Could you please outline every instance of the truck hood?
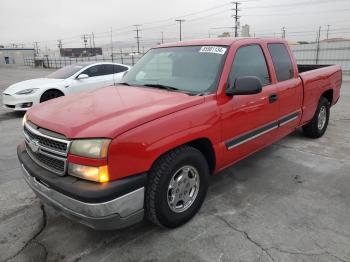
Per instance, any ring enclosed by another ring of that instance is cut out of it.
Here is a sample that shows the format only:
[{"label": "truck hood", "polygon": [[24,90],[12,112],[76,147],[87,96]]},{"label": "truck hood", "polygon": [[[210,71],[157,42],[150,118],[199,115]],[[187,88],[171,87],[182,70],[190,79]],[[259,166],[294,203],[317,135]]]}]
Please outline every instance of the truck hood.
[{"label": "truck hood", "polygon": [[18,92],[26,89],[35,88],[43,88],[48,86],[52,87],[59,83],[60,83],[65,80],[63,79],[56,79],[44,78],[41,78],[37,79],[33,79],[19,82],[8,87],[3,93],[7,94],[12,95]]},{"label": "truck hood", "polygon": [[59,98],[42,103],[28,111],[27,115],[27,119],[39,126],[44,128],[64,135],[68,138],[85,138],[100,137],[113,138],[122,133],[145,123],[186,108],[197,105],[204,102],[204,97],[198,96],[192,96],[182,93],[150,88],[127,86],[118,85],[120,86],[112,86],[89,92]]}]

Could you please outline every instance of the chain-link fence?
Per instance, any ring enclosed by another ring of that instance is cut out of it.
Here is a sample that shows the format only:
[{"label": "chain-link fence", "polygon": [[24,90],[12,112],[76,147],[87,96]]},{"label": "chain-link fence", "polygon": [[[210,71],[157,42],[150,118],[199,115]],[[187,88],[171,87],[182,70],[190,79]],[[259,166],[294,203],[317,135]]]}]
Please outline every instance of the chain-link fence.
[{"label": "chain-link fence", "polygon": [[321,42],[319,43],[291,45],[291,48],[296,58],[298,64],[328,64],[326,65],[336,64],[341,66],[344,74],[350,74],[350,41],[339,41],[335,42]]},{"label": "chain-link fence", "polygon": [[[340,41],[336,42],[325,42],[306,44],[291,45],[291,48],[296,58],[298,64],[334,64],[341,65],[344,74],[350,74],[350,41]],[[95,62],[114,62],[133,66],[144,54],[127,54],[122,53],[119,55],[114,55],[112,60],[111,56],[106,57],[104,56],[87,57],[73,58],[67,58],[63,57],[59,58],[46,57],[42,58],[38,58],[28,57],[24,58],[24,65],[29,66],[37,66],[47,68],[60,68],[64,66],[82,62],[86,62],[90,61]]]},{"label": "chain-link fence", "polygon": [[113,56],[113,60],[111,56],[107,57],[102,56],[73,58],[63,57],[58,58],[52,57],[46,57],[42,58],[26,57],[24,59],[24,65],[27,66],[39,67],[50,68],[55,68],[57,69],[69,65],[84,62],[110,62],[119,63],[132,66],[144,55],[142,54],[134,54],[132,55],[128,54],[124,54],[119,56]]}]

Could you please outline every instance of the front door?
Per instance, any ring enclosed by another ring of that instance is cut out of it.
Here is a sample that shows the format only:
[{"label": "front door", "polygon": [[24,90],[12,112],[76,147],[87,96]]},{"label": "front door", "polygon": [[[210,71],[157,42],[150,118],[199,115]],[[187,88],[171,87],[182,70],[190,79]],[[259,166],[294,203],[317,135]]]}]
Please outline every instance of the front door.
[{"label": "front door", "polygon": [[76,93],[86,91],[92,91],[92,90],[106,86],[107,84],[104,65],[94,65],[81,72],[81,74],[85,74],[89,76],[88,78],[80,79],[76,78],[72,84],[70,85],[69,90],[70,93]]},{"label": "front door", "polygon": [[271,79],[265,57],[261,46],[256,44],[239,47],[234,58],[229,77],[229,83],[234,83],[236,78],[242,76],[256,76],[261,80],[263,87],[261,93],[249,95],[236,95],[228,102],[230,106],[223,117],[223,139],[225,146],[224,163],[228,165],[241,159],[247,155],[261,148],[270,143],[272,137],[278,128],[278,124],[277,120],[279,113],[279,105],[276,99],[277,90],[276,85],[271,83]]}]

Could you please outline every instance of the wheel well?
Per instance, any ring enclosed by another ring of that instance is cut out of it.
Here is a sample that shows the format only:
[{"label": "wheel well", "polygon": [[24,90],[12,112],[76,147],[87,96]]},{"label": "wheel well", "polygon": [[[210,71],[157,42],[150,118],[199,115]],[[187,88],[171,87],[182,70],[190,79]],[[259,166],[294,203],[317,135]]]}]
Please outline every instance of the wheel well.
[{"label": "wheel well", "polygon": [[214,150],[212,144],[210,140],[206,138],[200,138],[202,139],[197,139],[189,142],[187,143],[186,144],[197,149],[198,150],[204,155],[208,163],[211,174],[214,170],[216,165],[216,159]]},{"label": "wheel well", "polygon": [[54,91],[59,92],[63,97],[65,95],[61,90],[53,88],[52,88],[50,89],[49,89],[44,92],[43,93],[40,98],[40,102],[42,100],[42,96],[49,91]]},{"label": "wheel well", "polygon": [[333,89],[328,89],[330,90],[325,91],[321,96],[326,98],[329,102],[331,104],[332,104],[333,98]]}]

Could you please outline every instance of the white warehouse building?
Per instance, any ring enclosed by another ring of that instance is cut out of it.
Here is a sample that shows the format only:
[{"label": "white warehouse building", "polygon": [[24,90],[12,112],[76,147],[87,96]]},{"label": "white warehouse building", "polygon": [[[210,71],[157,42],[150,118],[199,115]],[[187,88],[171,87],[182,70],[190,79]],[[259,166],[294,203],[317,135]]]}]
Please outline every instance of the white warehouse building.
[{"label": "white warehouse building", "polygon": [[33,58],[34,56],[35,50],[32,48],[0,48],[0,65],[7,64],[11,64],[24,65],[24,58],[29,57]]}]

